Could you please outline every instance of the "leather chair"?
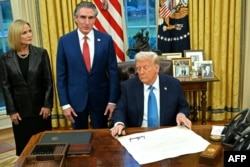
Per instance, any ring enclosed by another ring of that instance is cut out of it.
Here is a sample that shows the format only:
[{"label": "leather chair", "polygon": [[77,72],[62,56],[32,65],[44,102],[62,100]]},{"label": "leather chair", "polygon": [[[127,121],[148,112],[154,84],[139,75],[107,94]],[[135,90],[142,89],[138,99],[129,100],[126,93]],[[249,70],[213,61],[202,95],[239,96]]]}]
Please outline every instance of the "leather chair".
[{"label": "leather chair", "polygon": [[[127,61],[123,62],[119,62],[118,65],[119,74],[120,78],[120,82],[124,81],[130,78],[135,76],[136,75],[135,62],[133,61]],[[160,60],[160,72],[166,73],[167,74],[173,76],[173,72],[172,61],[170,60]]]}]

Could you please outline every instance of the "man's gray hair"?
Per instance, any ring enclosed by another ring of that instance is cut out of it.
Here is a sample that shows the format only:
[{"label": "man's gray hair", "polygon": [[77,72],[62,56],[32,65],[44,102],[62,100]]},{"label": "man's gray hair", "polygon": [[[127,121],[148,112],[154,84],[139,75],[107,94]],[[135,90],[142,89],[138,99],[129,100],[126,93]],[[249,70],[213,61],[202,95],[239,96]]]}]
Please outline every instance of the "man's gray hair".
[{"label": "man's gray hair", "polygon": [[83,1],[78,4],[77,5],[74,11],[74,16],[77,17],[79,12],[79,9],[84,8],[82,7],[86,8],[90,8],[94,10],[95,16],[96,18],[98,14],[98,11],[94,3],[85,1]]},{"label": "man's gray hair", "polygon": [[150,59],[152,60],[154,64],[159,64],[159,61],[158,56],[155,52],[149,51],[140,51],[142,52],[138,52],[135,56],[135,62],[138,61],[142,60],[146,60]]}]

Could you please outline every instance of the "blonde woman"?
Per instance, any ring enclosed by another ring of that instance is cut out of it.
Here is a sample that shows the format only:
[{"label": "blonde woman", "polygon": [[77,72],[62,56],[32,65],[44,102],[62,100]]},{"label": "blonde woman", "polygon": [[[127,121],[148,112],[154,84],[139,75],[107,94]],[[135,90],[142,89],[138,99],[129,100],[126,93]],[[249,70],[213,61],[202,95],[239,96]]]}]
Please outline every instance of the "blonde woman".
[{"label": "blonde woman", "polygon": [[23,20],[16,20],[10,25],[8,33],[8,41],[10,50],[3,54],[0,59],[0,79],[7,112],[11,119],[14,135],[16,147],[16,155],[20,155],[32,135],[45,130],[51,130],[51,110],[53,106],[53,88],[51,70],[48,54],[46,50],[32,45],[32,31],[29,23]]}]

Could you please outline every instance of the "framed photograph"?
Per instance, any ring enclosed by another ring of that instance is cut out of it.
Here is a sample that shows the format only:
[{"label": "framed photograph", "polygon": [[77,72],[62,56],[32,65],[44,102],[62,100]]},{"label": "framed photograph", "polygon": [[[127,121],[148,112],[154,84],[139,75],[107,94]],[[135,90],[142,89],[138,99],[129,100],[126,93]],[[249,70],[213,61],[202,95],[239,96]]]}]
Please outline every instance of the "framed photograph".
[{"label": "framed photograph", "polygon": [[166,60],[172,60],[174,58],[182,58],[182,53],[180,52],[176,52],[174,53],[162,53],[162,57]]},{"label": "framed photograph", "polygon": [[194,71],[198,71],[199,73],[199,67],[195,66],[197,65],[196,62],[200,62],[203,61],[204,57],[203,50],[184,50],[184,57],[189,58],[191,58],[192,66],[192,70]]},{"label": "framed photograph", "polygon": [[173,65],[173,76],[176,77],[188,77],[190,76],[191,68],[191,58],[174,58],[172,59]]},{"label": "framed photograph", "polygon": [[196,72],[197,74],[197,75],[201,76],[202,73],[201,64],[202,61],[198,61],[194,62],[194,68],[192,65],[192,72]]},{"label": "framed photograph", "polygon": [[208,60],[200,62],[200,64],[202,72],[202,77],[203,79],[208,78],[214,78],[213,64],[212,60]]}]

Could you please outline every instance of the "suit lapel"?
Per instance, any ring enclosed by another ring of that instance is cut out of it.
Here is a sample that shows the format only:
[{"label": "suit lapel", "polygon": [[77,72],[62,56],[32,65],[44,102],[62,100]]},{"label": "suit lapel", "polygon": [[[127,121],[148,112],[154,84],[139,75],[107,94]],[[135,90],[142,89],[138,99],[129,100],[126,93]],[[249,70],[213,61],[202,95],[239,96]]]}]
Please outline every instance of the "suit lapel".
[{"label": "suit lapel", "polygon": [[136,86],[133,88],[135,88],[134,92],[135,90],[136,101],[138,101],[134,103],[134,105],[137,104],[136,109],[137,107],[138,114],[138,118],[140,118],[140,120],[138,120],[140,125],[141,125],[143,117],[144,111],[144,88],[143,84],[139,81],[139,78],[137,78],[136,82]]},{"label": "suit lapel", "polygon": [[168,93],[167,89],[168,89],[167,85],[166,80],[162,79],[164,78],[160,76],[162,75],[159,75],[159,79],[160,93],[160,109],[159,107],[160,111],[160,125],[162,125],[163,119],[165,117],[164,114],[168,112],[166,112],[167,108],[163,107],[167,105],[165,104],[168,103],[167,99],[169,98],[168,95],[169,97]]},{"label": "suit lapel", "polygon": [[102,48],[102,43],[101,41],[103,40],[100,36],[98,32],[94,29],[93,28],[94,34],[94,54],[92,66],[92,70],[91,71],[95,69],[96,63],[99,58],[99,56],[103,55],[98,53],[102,50],[99,48]]},{"label": "suit lapel", "polygon": [[12,50],[8,56],[8,57],[11,61],[13,63],[9,63],[13,65],[12,68],[16,70],[18,74],[19,77],[22,78],[23,82],[25,82],[26,83],[23,77],[19,64],[18,59],[16,55],[16,52]]},{"label": "suit lapel", "polygon": [[70,59],[74,60],[76,62],[81,64],[81,66],[85,67],[87,72],[87,70],[83,57],[82,50],[81,52],[81,47],[79,43],[79,39],[80,41],[77,31],[77,29],[75,30],[68,35],[70,35],[68,39],[67,37],[67,45],[66,47],[68,51],[66,52],[70,52],[74,53],[74,55],[70,55]]},{"label": "suit lapel", "polygon": [[[77,30],[76,30],[72,32],[71,36],[72,40],[69,41],[73,47],[73,51],[74,49],[75,54],[80,55],[79,57],[80,57],[82,61],[83,61],[81,49],[81,47],[79,43],[79,39],[80,40],[77,33]],[[85,65],[84,61],[83,64]]]},{"label": "suit lapel", "polygon": [[30,46],[29,57],[29,62],[28,73],[27,78],[27,82],[28,84],[31,78],[32,80],[33,75],[32,77],[33,72],[31,72],[33,68],[33,67],[37,66],[36,64],[38,60],[37,60],[36,56],[37,58],[37,52],[32,48],[34,47]]}]

